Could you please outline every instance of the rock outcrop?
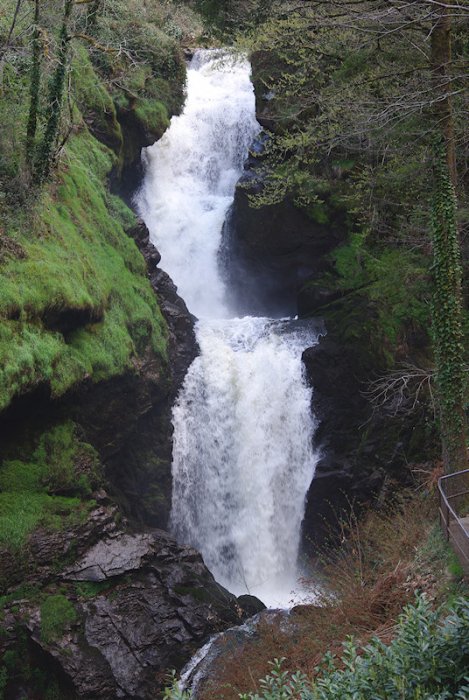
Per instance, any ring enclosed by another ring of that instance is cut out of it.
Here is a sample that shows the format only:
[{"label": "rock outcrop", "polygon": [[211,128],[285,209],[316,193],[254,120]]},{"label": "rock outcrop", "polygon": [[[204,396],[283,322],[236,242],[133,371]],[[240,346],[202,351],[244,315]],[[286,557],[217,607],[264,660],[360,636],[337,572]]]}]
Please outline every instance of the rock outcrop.
[{"label": "rock outcrop", "polygon": [[173,397],[178,392],[189,366],[198,353],[198,348],[194,330],[195,317],[190,314],[184,301],[177,293],[177,288],[167,273],[158,267],[161,257],[160,253],[150,241],[148,229],[143,221],[139,220],[136,226],[128,232],[136,242],[147,264],[148,275],[152,286],[159,300],[161,310],[168,325],[170,333],[170,345],[171,367],[173,382]]},{"label": "rock outcrop", "polygon": [[262,194],[262,157],[263,141],[261,137],[253,146],[253,152],[259,152],[256,157],[251,156],[246,163],[244,173],[237,187],[233,205],[225,225],[222,258],[226,261],[225,270],[231,292],[233,305],[239,313],[249,313],[277,316],[297,314],[299,292],[305,280],[319,275],[326,267],[325,256],[346,237],[345,211],[328,205],[327,196],[323,204],[307,209],[298,208],[290,197],[283,201],[255,208],[250,205],[250,195]]},{"label": "rock outcrop", "polygon": [[[167,533],[159,530],[135,532],[119,525],[114,525],[104,530],[99,539],[81,553],[79,557],[64,569],[42,590],[39,602],[21,601],[6,609],[3,653],[12,645],[19,626],[27,631],[30,648],[42,657],[42,665],[52,671],[66,697],[113,700],[117,698],[148,699],[158,697],[165,682],[168,669],[181,667],[211,635],[246,619],[252,608],[252,600],[240,601],[218,584],[205,566],[199,553],[189,547],[180,545]],[[45,618],[45,604],[49,596],[66,598],[73,607],[73,615],[51,634],[47,629]],[[43,567],[52,554],[51,546],[56,542],[53,536],[48,537],[42,533]]]}]

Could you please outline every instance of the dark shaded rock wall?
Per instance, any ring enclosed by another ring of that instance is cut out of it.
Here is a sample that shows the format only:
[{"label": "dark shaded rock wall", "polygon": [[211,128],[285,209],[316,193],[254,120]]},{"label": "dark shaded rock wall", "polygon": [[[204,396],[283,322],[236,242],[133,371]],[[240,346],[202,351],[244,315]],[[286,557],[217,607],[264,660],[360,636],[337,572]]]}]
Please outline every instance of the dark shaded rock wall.
[{"label": "dark shaded rock wall", "polygon": [[[244,174],[236,190],[235,199],[224,228],[224,244],[221,255],[229,285],[232,306],[239,313],[253,313],[273,316],[296,315],[298,306],[298,295],[305,281],[323,272],[327,266],[325,256],[346,238],[345,211],[328,208],[330,215],[327,223],[321,223],[315,211],[308,212],[298,208],[290,197],[279,203],[254,208],[250,205],[249,196],[262,193],[262,186],[258,181],[259,172],[262,162],[251,156],[246,163]],[[253,147],[253,151],[262,151],[262,138]]]}]

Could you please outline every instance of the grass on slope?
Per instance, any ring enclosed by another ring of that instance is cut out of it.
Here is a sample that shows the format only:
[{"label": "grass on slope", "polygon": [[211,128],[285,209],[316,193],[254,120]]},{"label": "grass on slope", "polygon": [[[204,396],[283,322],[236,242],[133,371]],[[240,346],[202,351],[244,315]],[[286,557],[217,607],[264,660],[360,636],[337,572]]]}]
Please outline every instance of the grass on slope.
[{"label": "grass on slope", "polygon": [[6,547],[11,550],[19,550],[29,535],[36,527],[41,526],[51,529],[58,529],[81,521],[92,501],[84,505],[83,498],[89,498],[92,490],[102,481],[101,469],[97,454],[92,447],[79,439],[75,426],[70,420],[54,427],[41,435],[34,449],[29,452],[25,449],[20,459],[5,460],[0,467],[0,547]]},{"label": "grass on slope", "polygon": [[[145,272],[145,264],[134,242],[126,235],[123,226],[133,223],[133,215],[120,200],[107,193],[104,182],[113,162],[110,151],[99,143],[85,130],[71,138],[56,184],[37,204],[31,216],[18,217],[16,229],[6,228],[17,248],[0,262],[0,410],[6,407],[14,396],[29,390],[44,382],[49,383],[53,397],[58,397],[79,381],[89,377],[97,381],[116,375],[132,365],[132,359],[149,347],[165,360],[167,330]],[[84,320],[73,329],[65,330],[69,316]]]}]

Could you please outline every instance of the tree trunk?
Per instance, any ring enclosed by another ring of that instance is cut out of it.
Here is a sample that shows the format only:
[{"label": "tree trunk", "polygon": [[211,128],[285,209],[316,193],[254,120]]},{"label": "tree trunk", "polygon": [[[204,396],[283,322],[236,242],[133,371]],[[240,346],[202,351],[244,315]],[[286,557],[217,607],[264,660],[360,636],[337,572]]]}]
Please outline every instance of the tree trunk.
[{"label": "tree trunk", "polygon": [[435,114],[438,127],[444,139],[446,151],[446,159],[449,173],[454,186],[457,184],[457,176],[451,93],[452,88],[451,77],[451,17],[449,9],[442,7],[437,12],[438,16],[431,37],[431,60],[435,100]]},{"label": "tree trunk", "polygon": [[69,32],[69,24],[73,6],[73,0],[65,0],[64,12],[60,36],[60,41],[57,58],[57,67],[51,80],[48,103],[48,119],[39,151],[36,164],[36,176],[39,184],[43,182],[49,175],[54,154],[54,150],[59,132],[64,90],[65,86],[70,39]]},{"label": "tree trunk", "polygon": [[4,94],[3,93],[3,78],[4,68],[7,52],[12,38],[22,1],[23,0],[17,0],[13,17],[7,37],[5,44],[0,49],[0,95]]},{"label": "tree trunk", "polygon": [[28,162],[33,163],[33,150],[34,142],[37,126],[37,119],[39,104],[39,99],[41,76],[41,40],[39,24],[40,18],[40,0],[35,0],[34,29],[33,37],[32,60],[30,86],[30,101],[26,140],[26,155]]},{"label": "tree trunk", "polygon": [[434,114],[438,134],[434,157],[433,239],[434,265],[433,330],[439,399],[444,468],[447,474],[467,467],[466,422],[464,409],[466,382],[464,368],[464,340],[462,320],[462,276],[461,253],[456,216],[457,205],[455,188],[457,179],[455,146],[451,99],[451,21],[448,8],[440,7],[437,11],[437,18],[433,30],[431,42],[434,95]]}]

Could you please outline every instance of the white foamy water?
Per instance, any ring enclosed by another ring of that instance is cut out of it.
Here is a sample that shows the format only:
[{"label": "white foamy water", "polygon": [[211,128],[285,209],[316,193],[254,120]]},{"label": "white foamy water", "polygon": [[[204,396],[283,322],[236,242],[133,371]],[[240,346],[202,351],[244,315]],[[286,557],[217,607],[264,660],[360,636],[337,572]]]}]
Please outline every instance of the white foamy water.
[{"label": "white foamy water", "polygon": [[224,300],[224,287],[217,264],[217,253],[220,246],[222,228],[228,209],[233,201],[235,186],[241,174],[249,147],[260,128],[255,118],[255,99],[250,77],[250,66],[246,59],[220,51],[197,51],[188,71],[186,104],[182,115],[172,118],[170,127],[161,140],[145,151],[146,176],[139,200],[139,209],[150,231],[151,240],[156,244],[162,256],[164,268],[176,282],[180,294],[197,317],[222,317],[226,315]]},{"label": "white foamy water", "polygon": [[197,328],[201,352],[190,368],[181,394],[174,409],[175,442],[173,456],[173,493],[172,528],[180,540],[189,541],[203,552],[205,562],[223,585],[238,595],[248,592],[273,605],[283,604],[297,586],[297,558],[304,499],[314,473],[315,459],[312,451],[313,423],[310,412],[311,392],[303,380],[301,356],[302,350],[316,341],[315,335],[307,329],[297,333],[281,333],[282,323],[250,317],[233,321],[201,322]]},{"label": "white foamy water", "polygon": [[171,528],[177,538],[198,548],[216,579],[235,594],[252,593],[271,606],[287,605],[299,587],[297,561],[305,498],[317,460],[312,448],[314,422],[311,413],[311,389],[306,385],[301,359],[302,351],[317,341],[318,331],[309,324],[252,317],[229,319],[225,299],[225,287],[217,262],[223,224],[252,141],[260,129],[255,119],[255,103],[248,62],[219,51],[197,51],[188,73],[187,100],[184,112],[173,120],[163,139],[146,151],[146,176],[139,202],[140,211],[162,256],[161,266],[170,273],[190,310],[200,318],[196,330],[201,353],[190,368],[174,408],[173,489]]}]

